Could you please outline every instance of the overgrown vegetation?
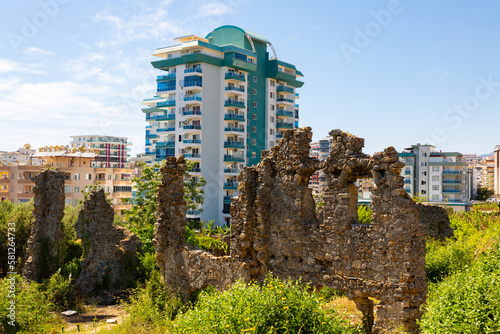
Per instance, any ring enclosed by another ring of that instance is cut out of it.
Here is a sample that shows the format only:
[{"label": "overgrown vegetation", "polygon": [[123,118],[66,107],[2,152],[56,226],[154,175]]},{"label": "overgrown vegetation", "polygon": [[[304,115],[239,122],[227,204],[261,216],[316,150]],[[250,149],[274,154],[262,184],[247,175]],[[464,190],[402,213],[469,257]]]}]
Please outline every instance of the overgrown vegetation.
[{"label": "overgrown vegetation", "polygon": [[217,256],[228,255],[228,244],[222,240],[222,237],[230,234],[230,228],[226,226],[222,227],[214,225],[214,220],[203,224],[195,222],[186,225],[186,231],[185,238],[187,243],[212,253]]}]

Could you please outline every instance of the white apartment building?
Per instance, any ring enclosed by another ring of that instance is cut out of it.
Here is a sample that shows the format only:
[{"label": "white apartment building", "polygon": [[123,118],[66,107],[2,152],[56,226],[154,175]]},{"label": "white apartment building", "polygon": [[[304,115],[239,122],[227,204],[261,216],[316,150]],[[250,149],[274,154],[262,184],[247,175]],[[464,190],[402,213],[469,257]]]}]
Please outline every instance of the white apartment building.
[{"label": "white apartment building", "polygon": [[83,147],[88,148],[98,149],[99,151],[97,156],[93,162],[94,166],[92,167],[111,168],[123,168],[127,167],[127,161],[130,155],[129,154],[130,149],[129,147],[132,143],[128,142],[126,137],[122,137],[98,135],[81,135],[77,136],[71,136],[72,140],[70,143],[71,148]]},{"label": "white apartment building", "polygon": [[170,156],[184,155],[187,159],[195,162],[195,166],[189,173],[194,177],[203,177],[206,181],[203,214],[196,210],[187,213],[189,219],[213,220],[220,225],[229,223],[231,198],[238,194],[237,177],[243,166],[251,166],[260,162],[261,151],[273,147],[282,137],[282,130],[298,127],[298,110],[296,89],[304,84],[296,78],[303,76],[294,65],[277,60],[272,44],[266,38],[234,26],[222,26],[209,33],[205,38],[193,35],[176,38],[177,45],[157,49],[153,55],[162,59],[151,62],[155,68],[164,71],[157,79],[157,95],[142,102],[145,106],[142,110],[146,115],[146,154],[149,163],[159,162]]}]

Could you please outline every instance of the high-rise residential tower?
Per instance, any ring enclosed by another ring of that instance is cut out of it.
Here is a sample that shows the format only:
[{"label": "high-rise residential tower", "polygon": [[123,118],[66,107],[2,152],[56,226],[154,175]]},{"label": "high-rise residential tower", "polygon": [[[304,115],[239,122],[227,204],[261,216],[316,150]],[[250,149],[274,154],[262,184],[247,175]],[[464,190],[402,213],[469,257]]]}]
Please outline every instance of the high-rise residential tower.
[{"label": "high-rise residential tower", "polygon": [[205,220],[214,219],[217,224],[228,223],[231,198],[237,194],[237,176],[242,167],[257,164],[260,160],[261,151],[269,149],[281,139],[283,130],[298,127],[298,110],[296,89],[304,84],[296,78],[303,76],[294,65],[278,60],[273,46],[268,39],[235,26],[222,26],[209,33],[205,38],[193,35],[175,38],[179,44],[154,50],[153,55],[163,59],[151,62],[155,68],[164,71],[157,79],[157,91],[155,97],[142,101],[147,106],[141,110],[146,114],[146,153],[151,163],[161,161],[167,157],[182,154],[197,165],[190,171],[193,177],[203,176],[207,182],[205,189],[205,201],[202,215],[197,211],[188,212],[188,218]]}]

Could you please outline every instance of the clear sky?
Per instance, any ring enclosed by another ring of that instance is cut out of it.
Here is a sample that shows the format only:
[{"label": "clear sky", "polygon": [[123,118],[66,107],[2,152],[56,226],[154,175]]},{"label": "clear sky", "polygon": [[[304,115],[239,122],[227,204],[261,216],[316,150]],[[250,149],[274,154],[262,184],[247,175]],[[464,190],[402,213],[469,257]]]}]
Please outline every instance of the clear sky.
[{"label": "clear sky", "polygon": [[418,142],[435,144],[438,150],[482,154],[491,152],[500,142],[500,2],[495,0],[402,0],[366,1],[185,0],[110,0],[0,0],[0,150],[14,150],[29,142],[34,147],[69,144],[71,135],[98,134],[130,137],[133,154],[144,151],[145,117],[141,110],[141,100],[154,96],[157,72],[150,64],[155,48],[171,45],[175,37],[190,34],[204,36],[218,26],[231,24],[265,36],[272,42],[279,59],[293,64],[303,72],[305,84],[300,90],[300,126],[312,126],[315,140],[326,136],[329,130],[339,128],[366,139],[365,152],[370,154],[391,145],[400,150]]}]

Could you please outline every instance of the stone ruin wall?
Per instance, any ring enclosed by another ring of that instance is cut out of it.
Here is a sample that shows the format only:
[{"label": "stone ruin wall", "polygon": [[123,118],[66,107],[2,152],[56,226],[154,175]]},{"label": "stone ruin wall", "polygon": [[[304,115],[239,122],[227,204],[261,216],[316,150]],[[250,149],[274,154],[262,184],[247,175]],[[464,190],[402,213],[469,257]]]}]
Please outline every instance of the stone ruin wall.
[{"label": "stone ruin wall", "polygon": [[417,206],[419,213],[420,220],[424,226],[426,230],[426,235],[435,239],[442,240],[449,238],[454,236],[453,230],[450,226],[450,220],[447,211],[443,207],[430,205],[425,205],[421,203],[417,203]]},{"label": "stone ruin wall", "polygon": [[64,238],[61,221],[64,214],[65,203],[64,186],[65,173],[61,171],[56,171],[47,169],[40,172],[35,178],[35,185],[33,189],[34,195],[34,205],[33,214],[35,218],[31,231],[30,237],[28,241],[27,258],[23,270],[23,276],[30,280],[40,282],[44,279],[49,278],[61,266],[63,259]]},{"label": "stone ruin wall", "polygon": [[[104,189],[91,191],[84,202],[75,225],[77,237],[82,240],[84,259],[81,264],[81,272],[75,284],[76,289],[84,296],[90,296],[102,290],[106,290],[112,293],[127,287],[127,284],[135,279],[136,269],[138,262],[137,251],[141,249],[142,243],[136,235],[123,227],[113,225],[114,213],[112,206],[107,202]],[[102,295],[100,302],[107,303],[112,301],[112,296],[106,296]]]},{"label": "stone ruin wall", "polygon": [[[416,321],[421,315],[419,308],[425,301],[427,289],[425,271],[425,230],[419,219],[416,205],[406,193],[400,173],[404,165],[398,161],[398,153],[390,147],[372,157],[361,152],[365,140],[337,130],[329,133],[335,138],[330,155],[323,164],[309,156],[309,144],[312,138],[311,128],[286,131],[280,144],[262,153],[261,162],[256,166],[245,168],[239,175],[239,196],[232,201],[231,218],[230,256],[216,257],[185,243],[185,203],[183,199],[183,179],[186,165],[183,157],[169,158],[162,169],[163,181],[158,194],[159,212],[155,230],[155,242],[158,264],[167,285],[185,296],[208,285],[223,290],[238,278],[262,280],[269,271],[282,278],[303,279],[318,287],[326,286],[344,291],[363,313],[367,330],[376,332],[401,327],[410,332],[419,331]],[[373,220],[372,224],[359,224],[357,218],[357,189],[353,183],[359,178],[373,178],[376,187],[372,198]],[[324,206],[317,209],[308,184],[310,176],[318,169],[324,170],[328,186],[324,195]],[[369,296],[381,301],[376,307],[377,321],[374,325],[373,302]]]}]

